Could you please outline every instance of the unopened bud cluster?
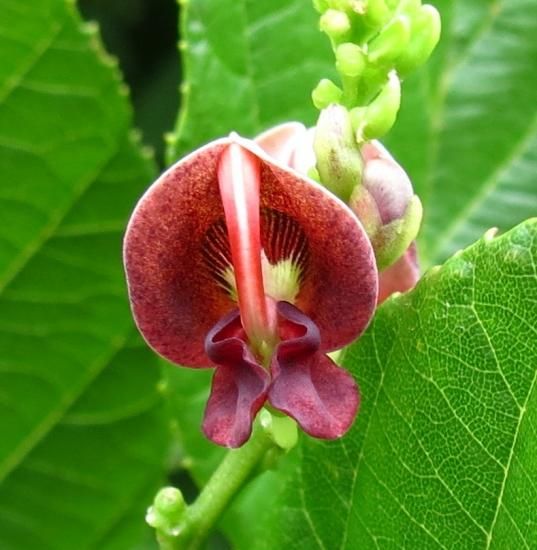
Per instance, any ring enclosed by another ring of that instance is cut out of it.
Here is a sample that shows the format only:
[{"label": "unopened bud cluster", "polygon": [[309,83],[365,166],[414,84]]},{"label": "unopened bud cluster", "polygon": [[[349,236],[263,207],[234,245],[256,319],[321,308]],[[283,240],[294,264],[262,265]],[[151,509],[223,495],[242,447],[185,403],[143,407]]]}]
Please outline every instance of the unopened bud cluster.
[{"label": "unopened bud cluster", "polygon": [[340,78],[340,86],[328,79],[321,80],[313,92],[312,97],[315,106],[321,110],[334,103],[345,106],[351,112],[351,120],[358,143],[381,137],[393,126],[399,108],[401,96],[400,80],[427,60],[439,40],[440,32],[440,17],[434,6],[422,5],[421,0],[314,0],[314,6],[320,13],[320,28],[330,39],[335,56],[335,66]]},{"label": "unopened bud cluster", "polygon": [[374,249],[379,270],[384,270],[402,257],[417,235],[422,217],[421,203],[413,191],[411,183],[405,172],[377,140],[388,132],[395,123],[401,100],[401,79],[428,59],[440,37],[440,16],[434,7],[422,4],[421,0],[314,0],[314,6],[320,14],[320,28],[330,39],[335,56],[335,67],[340,79],[340,85],[328,79],[322,79],[312,93],[313,102],[321,112],[316,126],[313,143],[316,163],[309,173],[350,206],[365,227]]}]

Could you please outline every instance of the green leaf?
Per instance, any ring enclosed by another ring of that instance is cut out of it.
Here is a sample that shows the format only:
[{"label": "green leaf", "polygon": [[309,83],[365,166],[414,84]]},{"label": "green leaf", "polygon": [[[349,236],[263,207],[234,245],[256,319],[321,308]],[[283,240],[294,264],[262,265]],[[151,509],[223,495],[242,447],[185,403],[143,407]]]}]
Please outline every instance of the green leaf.
[{"label": "green leaf", "polygon": [[343,360],[361,383],[362,409],[351,432],[339,442],[304,441],[302,467],[278,505],[264,537],[254,548],[487,548],[534,548],[537,544],[537,398],[537,339],[537,220],[532,220],[498,238],[487,236],[440,267],[429,272],[412,293],[392,299],[381,309],[364,337],[349,349]]},{"label": "green leaf", "polygon": [[163,427],[165,423],[160,397],[156,390],[159,372],[152,352],[142,343],[133,341],[117,353],[108,366],[41,442],[30,452],[0,487],[0,547],[8,549],[35,548],[67,549],[82,548],[130,549],[150,532],[144,525],[144,513],[157,487],[163,483],[163,458],[166,442]]},{"label": "green leaf", "polygon": [[129,343],[133,329],[121,265],[121,239],[130,209],[155,172],[130,131],[131,115],[114,63],[100,49],[93,27],[81,23],[72,2],[42,0],[26,3],[13,0],[0,0],[0,173],[3,184],[0,193],[0,434],[0,547],[5,548],[131,548],[144,537],[143,509],[163,474],[165,424],[156,389],[159,373],[153,354]]},{"label": "green leaf", "polygon": [[530,0],[462,2],[448,2],[443,0],[437,3],[443,17],[443,37],[435,57],[420,73],[410,78],[403,88],[403,105],[398,123],[387,142],[412,177],[424,205],[425,220],[420,240],[420,252],[426,264],[442,261],[458,249],[471,243],[488,228],[495,227],[506,230],[537,212],[537,189],[534,176],[537,170],[537,65],[534,61],[537,57],[537,3]]}]

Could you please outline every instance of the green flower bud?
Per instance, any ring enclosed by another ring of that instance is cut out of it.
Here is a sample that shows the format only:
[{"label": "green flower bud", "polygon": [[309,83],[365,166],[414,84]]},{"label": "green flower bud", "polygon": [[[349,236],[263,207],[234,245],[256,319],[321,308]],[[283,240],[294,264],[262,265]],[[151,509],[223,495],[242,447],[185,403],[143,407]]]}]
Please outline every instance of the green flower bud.
[{"label": "green flower bud", "polygon": [[343,93],[341,89],[329,79],[322,79],[317,86],[312,92],[312,101],[317,109],[321,110],[333,103],[339,103]]},{"label": "green flower bud", "polygon": [[295,446],[298,440],[298,432],[296,422],[291,418],[287,416],[280,416],[275,414],[271,414],[268,410],[263,409],[260,414],[260,423],[262,427],[273,440],[280,449],[287,452]]},{"label": "green flower bud", "polygon": [[438,12],[433,6],[425,5],[411,18],[411,37],[408,46],[396,60],[396,69],[401,76],[405,76],[424,63],[429,57],[439,41],[441,32],[441,20]]},{"label": "green flower bud", "polygon": [[146,516],[146,522],[151,526],[165,534],[170,535],[176,534],[183,519],[186,509],[186,504],[180,490],[173,487],[165,487],[158,492],[154,500],[153,504],[148,510]]},{"label": "green flower bud", "polygon": [[366,66],[366,57],[362,49],[358,46],[352,43],[344,43],[339,45],[335,53],[336,57],[336,68],[340,74],[352,77],[357,77],[362,74]]},{"label": "green flower bud", "polygon": [[363,6],[362,10],[365,24],[368,26],[376,29],[382,27],[386,22],[390,16],[390,12],[384,0],[366,0],[362,2]]},{"label": "green flower bud", "polygon": [[409,43],[411,23],[409,18],[405,15],[399,15],[392,20],[387,26],[382,29],[378,36],[373,39],[369,44],[368,53],[368,58],[372,63],[383,62],[391,62],[400,56]]},{"label": "green flower bud", "polygon": [[345,202],[349,201],[352,191],[361,179],[362,159],[354,135],[349,113],[342,105],[332,105],[320,112],[319,119],[316,128],[313,146],[317,161],[316,166],[320,176],[320,180],[323,185]]},{"label": "green flower bud", "polygon": [[328,9],[320,18],[320,30],[325,33],[333,40],[337,42],[344,40],[349,34],[351,30],[351,23],[348,16],[345,12],[333,9]]},{"label": "green flower bud", "polygon": [[356,108],[351,111],[351,120],[356,133],[356,138],[358,143],[378,138],[386,134],[391,128],[395,122],[400,105],[401,97],[401,87],[399,79],[395,72],[391,72],[388,78],[388,81],[376,98],[366,108]]}]

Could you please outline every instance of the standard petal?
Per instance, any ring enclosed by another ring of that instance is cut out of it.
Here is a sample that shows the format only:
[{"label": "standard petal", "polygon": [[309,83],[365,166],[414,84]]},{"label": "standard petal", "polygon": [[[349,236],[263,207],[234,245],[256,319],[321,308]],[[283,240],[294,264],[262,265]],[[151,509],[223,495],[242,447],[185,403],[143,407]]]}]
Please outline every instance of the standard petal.
[{"label": "standard petal", "polygon": [[223,152],[219,162],[218,173],[220,196],[223,204],[235,278],[239,306],[243,325],[251,343],[257,343],[269,340],[272,333],[267,311],[263,281],[259,198],[260,176],[260,167],[257,157],[237,143],[231,143]]},{"label": "standard petal", "polygon": [[416,244],[412,243],[403,256],[392,265],[379,274],[379,289],[378,304],[380,304],[395,292],[405,292],[413,288],[419,279],[420,275],[420,271],[417,256]]},{"label": "standard petal", "polygon": [[207,438],[220,445],[233,448],[238,447],[247,441],[251,434],[253,421],[257,413],[264,403],[270,380],[268,372],[259,365],[249,350],[244,340],[245,334],[241,324],[239,311],[235,310],[219,321],[207,335],[206,346],[208,355],[218,365],[213,379],[211,393],[206,407],[203,424],[203,431]]},{"label": "standard petal", "polygon": [[305,268],[296,304],[319,328],[321,335],[321,352],[340,348],[352,341],[363,332],[372,316],[376,305],[378,286],[378,277],[374,253],[369,239],[361,223],[345,204],[316,182],[273,160],[258,148],[252,148],[253,143],[242,139],[241,144],[258,155],[261,162],[261,208],[280,212],[297,223],[306,239],[308,248],[308,264]]},{"label": "standard petal", "polygon": [[297,141],[296,147],[290,164],[292,168],[305,175],[307,175],[311,169],[316,167],[316,159],[313,144],[315,133],[315,126],[307,130]]},{"label": "standard petal", "polygon": [[286,122],[271,128],[256,137],[255,142],[271,157],[277,161],[285,165],[290,165],[297,145],[306,133],[306,129],[304,125],[298,122]]},{"label": "standard petal", "polygon": [[204,339],[207,332],[224,314],[236,306],[227,293],[216,283],[203,256],[204,243],[209,229],[225,217],[218,189],[217,164],[223,150],[229,143],[229,139],[221,139],[201,148],[174,165],[151,186],[139,202],[129,222],[124,243],[124,259],[131,304],[135,320],[142,334],[151,347],[172,362],[195,367],[208,366],[210,362],[204,351]]},{"label": "standard petal", "polygon": [[338,438],[348,431],[353,422],[359,407],[359,393],[358,388],[351,375],[318,350],[319,335],[314,323],[295,307],[281,301],[278,305],[278,313],[282,319],[281,326],[282,336],[291,338],[280,343],[272,360],[271,367],[273,381],[269,390],[268,398],[271,405],[294,418],[305,432],[315,437],[326,439]]}]

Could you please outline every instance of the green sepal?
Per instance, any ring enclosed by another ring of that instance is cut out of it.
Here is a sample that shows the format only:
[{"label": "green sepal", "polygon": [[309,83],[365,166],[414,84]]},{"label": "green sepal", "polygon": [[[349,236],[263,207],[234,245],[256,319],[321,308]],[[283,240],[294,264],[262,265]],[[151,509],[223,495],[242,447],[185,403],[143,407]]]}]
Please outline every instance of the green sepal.
[{"label": "green sepal", "polygon": [[363,10],[363,19],[365,24],[369,27],[376,29],[378,29],[382,27],[390,17],[390,12],[384,0],[366,0]]},{"label": "green sepal", "polygon": [[418,233],[421,224],[423,213],[421,202],[418,196],[414,195],[408,205],[403,218],[392,222],[380,228],[372,238],[372,243],[375,253],[378,271],[381,271],[387,268],[398,260],[405,252]]},{"label": "green sepal", "polygon": [[363,162],[354,135],[349,113],[345,107],[333,104],[321,111],[316,128],[313,146],[317,161],[316,167],[322,184],[333,193],[345,202],[348,201],[355,187],[361,180]]},{"label": "green sepal", "polygon": [[403,53],[409,42],[411,29],[411,20],[405,15],[399,15],[393,19],[381,31],[369,44],[368,51],[368,58],[371,63],[376,63],[380,62],[385,63],[391,62],[396,59]]},{"label": "green sepal", "polygon": [[381,137],[389,131],[395,122],[400,105],[401,97],[401,86],[399,78],[395,72],[391,72],[385,85],[375,99],[366,107],[362,107],[353,109],[350,114],[353,127],[356,134],[356,141],[360,143]]},{"label": "green sepal", "polygon": [[340,103],[343,93],[341,89],[329,79],[322,79],[313,91],[311,95],[313,103],[317,109],[321,110],[333,103]]},{"label": "green sepal", "polygon": [[405,76],[426,62],[439,41],[441,32],[441,21],[439,13],[432,5],[424,5],[411,19],[411,37],[407,47],[395,61],[395,66],[401,77]]}]

